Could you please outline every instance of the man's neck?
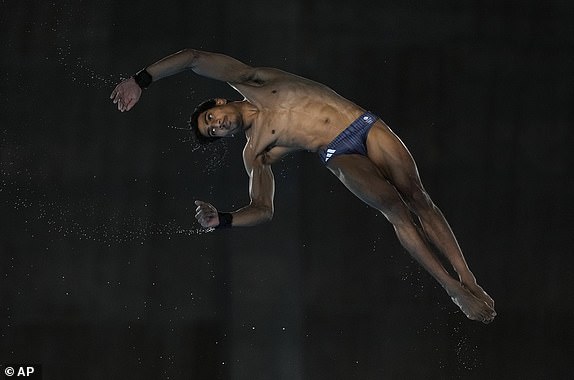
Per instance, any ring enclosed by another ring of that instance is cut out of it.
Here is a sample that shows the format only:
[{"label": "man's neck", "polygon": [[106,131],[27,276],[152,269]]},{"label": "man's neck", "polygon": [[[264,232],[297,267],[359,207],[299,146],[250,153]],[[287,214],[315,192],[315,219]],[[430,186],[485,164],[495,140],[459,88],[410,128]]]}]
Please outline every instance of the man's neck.
[{"label": "man's neck", "polygon": [[243,131],[250,129],[257,116],[260,110],[254,105],[246,100],[245,100],[238,102],[243,121]]}]

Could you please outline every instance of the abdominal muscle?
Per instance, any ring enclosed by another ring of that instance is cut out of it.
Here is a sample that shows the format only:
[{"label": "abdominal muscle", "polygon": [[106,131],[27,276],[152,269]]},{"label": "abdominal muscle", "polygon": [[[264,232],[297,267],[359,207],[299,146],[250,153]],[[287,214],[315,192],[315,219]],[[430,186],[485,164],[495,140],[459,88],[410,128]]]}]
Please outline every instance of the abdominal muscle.
[{"label": "abdominal muscle", "polygon": [[346,101],[342,104],[334,104],[314,102],[305,104],[288,109],[272,109],[264,110],[262,116],[264,134],[269,135],[269,128],[273,132],[270,134],[276,136],[273,140],[273,145],[315,152],[327,145],[365,111],[351,102]]}]

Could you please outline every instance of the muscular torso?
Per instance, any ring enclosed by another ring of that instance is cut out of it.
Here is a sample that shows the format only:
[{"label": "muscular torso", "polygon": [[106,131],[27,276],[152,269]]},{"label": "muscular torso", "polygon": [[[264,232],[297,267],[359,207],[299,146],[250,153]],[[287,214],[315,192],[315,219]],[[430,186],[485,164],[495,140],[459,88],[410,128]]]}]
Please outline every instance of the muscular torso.
[{"label": "muscular torso", "polygon": [[305,150],[314,152],[327,145],[352,122],[364,112],[362,108],[342,97],[329,88],[319,83],[274,69],[265,69],[273,72],[270,80],[255,81],[251,84],[234,84],[233,87],[238,91],[251,103],[257,107],[258,113],[250,128],[246,131],[247,143],[245,149],[245,155],[253,158],[264,155],[272,162],[287,152],[297,150]]}]

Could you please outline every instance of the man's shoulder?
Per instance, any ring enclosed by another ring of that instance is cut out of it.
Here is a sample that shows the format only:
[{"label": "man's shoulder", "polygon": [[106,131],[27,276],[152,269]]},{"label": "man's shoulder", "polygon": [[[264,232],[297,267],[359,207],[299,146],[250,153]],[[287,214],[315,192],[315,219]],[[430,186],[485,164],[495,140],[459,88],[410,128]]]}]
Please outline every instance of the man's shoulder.
[{"label": "man's shoulder", "polygon": [[273,82],[281,81],[286,80],[296,80],[297,76],[288,72],[276,68],[266,67],[256,67],[251,70],[244,75],[241,82],[235,84],[242,85],[249,85],[259,87],[267,85]]}]

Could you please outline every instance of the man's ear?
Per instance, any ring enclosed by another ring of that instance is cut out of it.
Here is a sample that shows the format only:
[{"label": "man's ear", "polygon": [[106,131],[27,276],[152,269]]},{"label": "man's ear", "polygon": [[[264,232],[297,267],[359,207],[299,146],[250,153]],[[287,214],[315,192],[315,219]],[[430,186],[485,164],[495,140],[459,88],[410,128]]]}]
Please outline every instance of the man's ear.
[{"label": "man's ear", "polygon": [[227,103],[227,100],[222,98],[216,98],[215,101],[216,101],[216,105],[219,106],[223,105]]}]

